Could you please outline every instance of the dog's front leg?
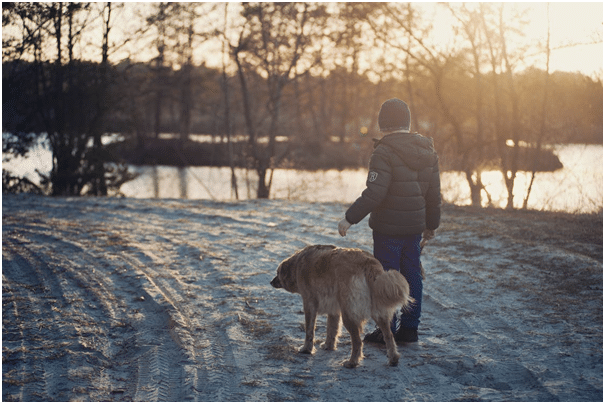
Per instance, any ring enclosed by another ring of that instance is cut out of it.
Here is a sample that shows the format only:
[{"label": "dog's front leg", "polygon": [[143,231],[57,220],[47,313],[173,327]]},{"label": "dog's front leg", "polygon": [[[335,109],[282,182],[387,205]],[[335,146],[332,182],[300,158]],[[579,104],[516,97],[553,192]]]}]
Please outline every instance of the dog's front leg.
[{"label": "dog's front leg", "polygon": [[310,304],[304,304],[305,322],[305,339],[304,344],[299,350],[300,353],[311,354],[315,354],[314,342],[315,324],[316,326],[317,308]]}]

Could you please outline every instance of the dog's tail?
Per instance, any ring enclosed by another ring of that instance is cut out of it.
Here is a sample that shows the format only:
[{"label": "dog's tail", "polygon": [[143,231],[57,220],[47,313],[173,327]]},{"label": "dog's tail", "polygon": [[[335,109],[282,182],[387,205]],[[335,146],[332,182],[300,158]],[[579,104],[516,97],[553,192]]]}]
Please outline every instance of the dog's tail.
[{"label": "dog's tail", "polygon": [[406,307],[415,301],[409,296],[409,285],[405,277],[395,270],[390,270],[388,271],[381,271],[370,285],[371,295],[374,307]]}]

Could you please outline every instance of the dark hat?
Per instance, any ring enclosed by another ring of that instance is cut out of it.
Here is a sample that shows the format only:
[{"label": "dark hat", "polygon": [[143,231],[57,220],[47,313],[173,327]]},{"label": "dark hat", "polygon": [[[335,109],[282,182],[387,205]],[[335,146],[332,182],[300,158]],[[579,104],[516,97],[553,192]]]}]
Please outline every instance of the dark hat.
[{"label": "dark hat", "polygon": [[405,102],[396,98],[387,100],[383,103],[379,111],[378,122],[381,133],[382,132],[392,131],[401,129],[404,130],[409,130],[410,126],[410,110]]}]

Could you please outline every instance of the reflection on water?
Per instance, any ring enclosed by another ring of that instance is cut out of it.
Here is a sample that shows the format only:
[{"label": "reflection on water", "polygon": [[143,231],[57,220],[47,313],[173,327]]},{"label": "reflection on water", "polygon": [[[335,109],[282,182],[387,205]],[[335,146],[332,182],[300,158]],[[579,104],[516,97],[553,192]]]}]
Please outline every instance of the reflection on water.
[{"label": "reflection on water", "polygon": [[[552,173],[543,172],[536,175],[528,204],[530,209],[574,212],[593,212],[603,209],[603,147],[599,145],[561,145],[553,149],[565,167]],[[123,185],[120,190],[126,197],[145,198],[177,198],[231,200],[235,199],[230,183],[231,173],[229,168],[191,167],[183,169],[161,166],[157,167],[131,167],[130,169],[141,174],[137,179]],[[352,203],[365,188],[367,169],[337,171],[333,170],[314,172],[281,169],[274,172],[271,198],[307,201]],[[41,143],[30,152],[29,158],[17,158],[3,162],[3,167],[18,176],[26,176],[34,182],[38,182],[37,170],[47,174],[52,166],[51,154],[47,146]],[[443,200],[464,206],[470,203],[470,192],[464,174],[457,172],[442,172],[441,176]],[[507,194],[500,171],[483,172],[482,178],[494,206],[506,207]],[[238,181],[238,194],[240,199],[255,199],[257,179],[255,172],[238,168],[236,172]],[[516,208],[522,207],[531,174],[522,172],[517,175],[514,192],[514,204]],[[483,204],[488,205],[488,195],[483,193]]]},{"label": "reflection on water", "polygon": [[[537,173],[528,204],[530,209],[576,212],[593,212],[603,208],[603,148],[599,145],[567,145],[555,147],[555,152],[565,167],[552,173]],[[121,191],[126,197],[149,198],[176,198],[233,200],[235,195],[231,187],[231,173],[229,168],[191,167],[182,169],[161,166],[157,167],[136,167],[132,169],[141,174],[137,179],[122,186]],[[367,172],[365,169],[336,171],[332,170],[314,172],[280,169],[274,172],[271,198],[307,201],[350,203],[356,199],[364,189]],[[441,174],[443,199],[447,202],[464,205],[470,204],[470,193],[463,173],[446,172]],[[483,173],[482,178],[494,206],[505,207],[507,196],[501,173],[497,171]],[[255,198],[257,178],[254,171],[237,169],[239,199]],[[531,174],[522,172],[517,175],[514,192],[514,205],[518,208],[522,207]],[[488,197],[484,192],[483,203],[488,204]]]},{"label": "reflection on water", "polygon": [[[179,168],[164,166],[155,167],[145,166],[141,167],[131,167],[132,171],[140,174],[138,178],[123,185],[120,190],[126,197],[147,198],[176,198],[199,199],[234,200],[235,194],[231,185],[231,169],[224,167],[195,167]],[[334,202],[346,202],[356,199],[364,188],[367,170],[332,170],[312,172],[289,169],[279,169],[274,171],[271,199],[283,199],[303,201]],[[237,184],[239,199],[255,199],[256,189],[258,178],[254,170],[236,169]]]}]

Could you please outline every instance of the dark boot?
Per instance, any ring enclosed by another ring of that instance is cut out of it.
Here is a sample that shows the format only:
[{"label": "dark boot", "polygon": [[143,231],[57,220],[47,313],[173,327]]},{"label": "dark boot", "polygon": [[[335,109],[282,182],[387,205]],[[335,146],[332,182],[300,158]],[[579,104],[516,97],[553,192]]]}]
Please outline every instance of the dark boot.
[{"label": "dark boot", "polygon": [[418,333],[417,329],[411,328],[400,327],[396,332],[394,336],[396,342],[398,343],[417,342],[418,340]]},{"label": "dark boot", "polygon": [[385,344],[383,335],[381,330],[377,327],[372,333],[366,334],[364,338],[364,342],[368,342],[375,343]]}]

